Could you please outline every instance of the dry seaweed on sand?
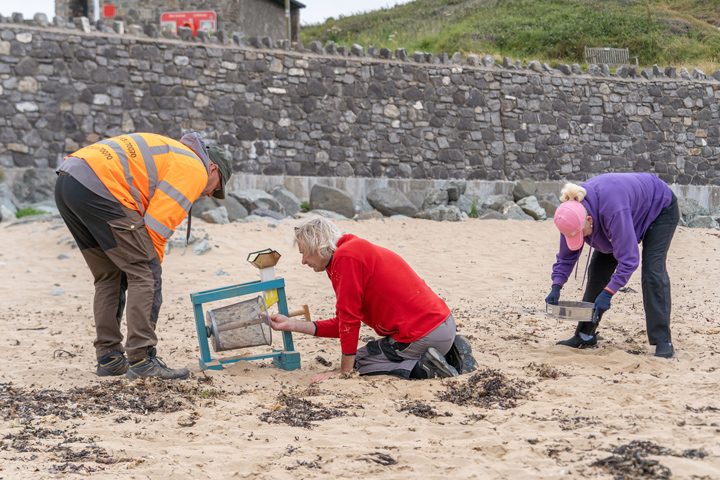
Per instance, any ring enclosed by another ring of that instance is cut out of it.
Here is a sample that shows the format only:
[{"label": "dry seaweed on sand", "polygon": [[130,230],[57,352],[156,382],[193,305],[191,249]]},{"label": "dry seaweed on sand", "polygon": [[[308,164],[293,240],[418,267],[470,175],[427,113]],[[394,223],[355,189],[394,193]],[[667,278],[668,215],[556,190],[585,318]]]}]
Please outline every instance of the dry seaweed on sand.
[{"label": "dry seaweed on sand", "polygon": [[636,440],[630,443],[616,448],[611,452],[615,455],[593,462],[590,466],[597,466],[607,471],[616,478],[631,480],[638,479],[666,479],[672,476],[670,469],[662,465],[657,461],[647,458],[649,455],[662,456],[672,456],[688,458],[704,458],[709,454],[703,449],[688,449],[680,452],[646,441]]},{"label": "dry seaweed on sand", "polygon": [[438,392],[437,395],[441,400],[446,401],[462,406],[497,407],[503,409],[513,408],[517,406],[516,400],[529,397],[528,387],[534,383],[513,379],[508,379],[498,370],[488,368],[474,374],[464,382],[449,382],[445,391]]},{"label": "dry seaweed on sand", "polygon": [[319,355],[318,354],[315,358],[316,361],[322,365],[326,367],[330,367],[332,364],[332,362],[327,360],[323,357]]},{"label": "dry seaweed on sand", "polygon": [[27,420],[20,431],[11,432],[0,439],[0,451],[11,452],[31,455],[24,457],[12,457],[7,460],[35,461],[40,457],[46,457],[52,463],[49,469],[49,473],[91,473],[104,470],[103,466],[88,466],[83,463],[77,464],[71,462],[92,462],[103,465],[114,464],[124,462],[137,462],[137,460],[125,457],[113,457],[103,448],[95,444],[96,439],[78,436],[76,431],[59,428],[43,428],[34,426],[31,421]]},{"label": "dry seaweed on sand", "polygon": [[670,469],[662,465],[657,461],[645,458],[636,453],[633,455],[615,455],[596,461],[590,465],[599,467],[605,470],[615,478],[624,480],[649,479],[668,479],[672,474]]},{"label": "dry seaweed on sand", "polygon": [[90,385],[74,387],[65,391],[57,389],[36,389],[30,390],[4,383],[0,383],[0,409],[5,420],[14,419],[29,420],[35,418],[53,415],[65,420],[89,414],[94,415],[104,415],[122,413],[146,414],[154,412],[168,413],[191,408],[198,401],[222,398],[226,396],[226,392],[204,386],[194,385],[190,382],[165,382],[157,380],[136,381],[129,384],[121,379],[110,382],[98,382]]},{"label": "dry seaweed on sand", "polygon": [[629,444],[620,446],[612,451],[612,453],[623,455],[631,455],[638,454],[643,456],[652,455],[662,455],[689,458],[704,458],[709,454],[703,449],[689,449],[679,452],[656,444],[652,442],[635,440]]},{"label": "dry seaweed on sand", "polygon": [[407,401],[402,404],[398,410],[399,412],[405,411],[419,417],[429,419],[441,416],[449,417],[453,415],[452,413],[446,411],[444,412],[437,410],[431,406],[418,401]]},{"label": "dry seaweed on sand", "polygon": [[556,369],[543,363],[539,364],[532,362],[525,367],[523,367],[527,370],[534,371],[538,377],[556,379],[560,376],[566,374],[562,374]]},{"label": "dry seaweed on sand", "polygon": [[278,403],[270,407],[270,411],[261,414],[260,419],[265,422],[277,424],[282,423],[289,425],[311,429],[315,426],[312,422],[320,421],[347,415],[347,413],[336,408],[324,406],[299,397],[291,393],[281,392],[278,396]]}]

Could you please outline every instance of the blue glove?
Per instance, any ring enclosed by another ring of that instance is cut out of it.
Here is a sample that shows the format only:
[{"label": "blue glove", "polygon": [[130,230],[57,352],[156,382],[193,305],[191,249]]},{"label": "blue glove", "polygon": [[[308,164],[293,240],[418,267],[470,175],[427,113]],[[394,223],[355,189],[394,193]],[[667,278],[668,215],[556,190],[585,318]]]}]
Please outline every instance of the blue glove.
[{"label": "blue glove", "polygon": [[609,290],[605,289],[597,296],[594,303],[599,315],[604,312],[609,309],[610,309],[610,305],[613,294]]},{"label": "blue glove", "polygon": [[560,291],[562,287],[561,285],[555,284],[553,284],[551,289],[551,293],[546,297],[545,302],[548,304],[557,305],[560,297]]}]

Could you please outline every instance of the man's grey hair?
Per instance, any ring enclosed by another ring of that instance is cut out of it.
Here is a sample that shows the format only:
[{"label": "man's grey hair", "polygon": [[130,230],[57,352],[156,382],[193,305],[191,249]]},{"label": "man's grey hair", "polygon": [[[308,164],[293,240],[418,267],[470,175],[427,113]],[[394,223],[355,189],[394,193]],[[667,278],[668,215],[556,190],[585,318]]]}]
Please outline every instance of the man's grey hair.
[{"label": "man's grey hair", "polygon": [[295,244],[306,254],[311,255],[317,253],[322,259],[330,259],[333,253],[336,249],[338,240],[346,233],[330,221],[323,217],[315,217],[304,221],[294,229],[295,239]]}]

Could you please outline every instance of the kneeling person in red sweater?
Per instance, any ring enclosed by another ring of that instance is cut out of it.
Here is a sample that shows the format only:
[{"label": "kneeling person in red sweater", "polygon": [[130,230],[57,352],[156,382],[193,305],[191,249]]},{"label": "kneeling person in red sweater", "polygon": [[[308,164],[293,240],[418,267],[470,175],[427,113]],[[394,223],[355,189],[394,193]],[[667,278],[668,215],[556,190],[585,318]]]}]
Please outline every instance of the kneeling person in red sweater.
[{"label": "kneeling person in red sweater", "polygon": [[[302,257],[302,263],[317,272],[327,271],[336,295],[336,317],[311,323],[292,319],[280,314],[270,316],[274,330],[298,332],[323,337],[339,338],[342,351],[341,369],[316,375],[312,382],[322,381],[337,373],[350,372],[356,368],[360,375],[392,375],[404,378],[425,378],[458,376],[458,369],[471,372],[475,364],[466,338],[455,335],[456,324],[448,306],[425,283],[400,256],[391,251],[350,234],[346,234],[326,218],[318,217],[306,221],[295,229],[295,239]],[[359,334],[361,322],[372,328],[382,337],[358,348]],[[449,355],[450,363],[444,357],[452,349],[454,354]]]}]

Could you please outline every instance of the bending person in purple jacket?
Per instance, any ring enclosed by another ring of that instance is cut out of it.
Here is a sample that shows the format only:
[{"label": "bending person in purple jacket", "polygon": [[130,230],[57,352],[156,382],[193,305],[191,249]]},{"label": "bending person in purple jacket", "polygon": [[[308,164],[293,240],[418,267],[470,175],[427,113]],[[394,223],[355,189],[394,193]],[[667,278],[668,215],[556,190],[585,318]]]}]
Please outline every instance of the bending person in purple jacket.
[{"label": "bending person in purple jacket", "polygon": [[627,283],[641,261],[638,244],[642,241],[642,290],[649,344],[656,346],[655,356],[669,358],[674,354],[670,332],[671,288],[666,266],[667,253],[679,219],[679,210],[676,197],[667,185],[650,173],[626,173],[622,174],[604,174],[592,178],[581,185],[566,184],[561,193],[562,203],[555,213],[554,221],[561,233],[560,249],[552,273],[552,290],[546,299],[546,303],[557,304],[560,296],[560,290],[567,280],[580,256],[584,242],[596,249],[589,261],[588,280],[582,301],[595,303],[596,317],[594,322],[579,322],[574,337],[557,343],[575,348],[592,347],[597,345],[596,329],[603,313],[609,309],[613,295]]}]

